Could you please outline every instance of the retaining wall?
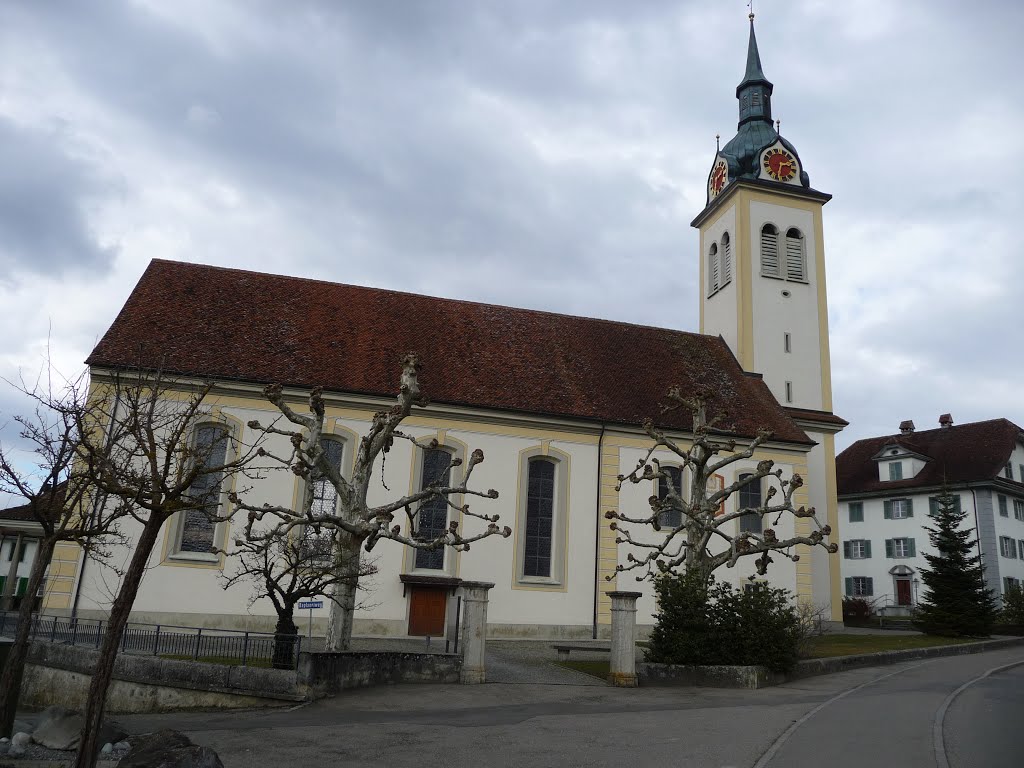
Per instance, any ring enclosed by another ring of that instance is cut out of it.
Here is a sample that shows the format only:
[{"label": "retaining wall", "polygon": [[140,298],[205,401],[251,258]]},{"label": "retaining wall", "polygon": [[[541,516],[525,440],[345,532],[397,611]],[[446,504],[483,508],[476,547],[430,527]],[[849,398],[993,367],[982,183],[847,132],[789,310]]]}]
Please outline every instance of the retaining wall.
[{"label": "retaining wall", "polygon": [[311,699],[332,695],[347,689],[402,683],[459,683],[463,657],[456,654],[435,654],[392,652],[326,652],[314,653],[302,652],[299,658],[298,670],[299,692]]}]

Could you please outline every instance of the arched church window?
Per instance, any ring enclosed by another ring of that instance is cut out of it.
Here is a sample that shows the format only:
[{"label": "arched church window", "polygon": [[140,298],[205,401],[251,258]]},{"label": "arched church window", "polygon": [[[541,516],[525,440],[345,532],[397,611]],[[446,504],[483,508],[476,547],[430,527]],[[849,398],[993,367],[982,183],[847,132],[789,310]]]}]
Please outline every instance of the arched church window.
[{"label": "arched church window", "polygon": [[765,224],[761,230],[761,275],[768,277],[781,277],[778,243],[779,230],[773,224]]},{"label": "arched church window", "polygon": [[717,291],[720,285],[719,281],[720,277],[718,252],[719,252],[717,243],[711,245],[708,256],[708,294],[710,295]]},{"label": "arched church window", "polygon": [[722,244],[721,255],[721,285],[723,286],[731,282],[732,266],[731,239],[727,232],[722,235],[721,246]]},{"label": "arched church window", "polygon": [[802,233],[797,228],[790,228],[786,233],[786,279],[803,281],[807,280],[804,241]]}]

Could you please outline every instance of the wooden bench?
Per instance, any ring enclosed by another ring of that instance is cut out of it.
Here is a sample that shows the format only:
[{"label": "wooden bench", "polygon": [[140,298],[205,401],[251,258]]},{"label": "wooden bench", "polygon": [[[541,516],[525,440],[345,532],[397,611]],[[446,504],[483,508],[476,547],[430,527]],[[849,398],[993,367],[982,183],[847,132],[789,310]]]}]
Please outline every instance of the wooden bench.
[{"label": "wooden bench", "polygon": [[569,660],[571,651],[592,652],[596,652],[601,653],[605,652],[610,653],[610,647],[603,647],[580,645],[560,644],[556,644],[552,646],[557,652],[559,661],[565,661]]}]

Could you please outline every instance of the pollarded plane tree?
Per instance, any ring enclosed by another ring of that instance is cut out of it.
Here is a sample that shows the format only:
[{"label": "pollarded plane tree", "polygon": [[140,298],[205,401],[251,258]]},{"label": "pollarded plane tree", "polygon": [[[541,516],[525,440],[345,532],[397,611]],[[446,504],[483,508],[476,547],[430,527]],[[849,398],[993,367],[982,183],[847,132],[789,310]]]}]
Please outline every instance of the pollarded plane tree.
[{"label": "pollarded plane tree", "polygon": [[[464,465],[460,457],[449,458],[447,468],[439,468],[421,490],[375,506],[367,501],[376,466],[399,440],[410,441],[415,451],[437,449],[437,440],[422,441],[400,430],[401,423],[415,408],[425,408],[429,403],[420,390],[418,375],[421,365],[415,353],[404,356],[397,402],[391,408],[374,413],[369,430],[358,442],[352,474],[346,478],[337,463],[330,460],[324,443],[325,405],[322,389],[314,388],[309,397],[309,415],[298,413],[288,402],[280,385],[267,386],[264,393],[296,430],[250,421],[249,427],[265,434],[287,437],[291,452],[282,456],[263,449],[262,453],[306,481],[299,509],[277,505],[252,505],[237,493],[230,500],[249,514],[244,534],[247,540],[268,542],[295,535],[303,536],[305,530],[330,531],[334,547],[332,556],[343,576],[333,585],[326,643],[327,650],[346,650],[350,645],[361,551],[371,552],[381,539],[419,550],[436,550],[446,547],[466,552],[474,542],[493,536],[510,537],[511,528],[498,526],[499,516],[477,513],[465,501],[465,497],[498,498],[497,490],[478,491],[469,487],[475,467],[484,461],[483,451],[473,450],[457,483],[452,482],[450,469]],[[443,530],[437,532],[422,513],[441,502],[456,513]],[[336,493],[336,503],[328,506],[316,503],[316,481],[327,481]],[[467,535],[459,527],[458,516],[475,519],[484,524],[482,530]]]},{"label": "pollarded plane tree", "polygon": [[[708,393],[685,397],[677,386],[670,389],[662,414],[685,408],[693,413],[693,439],[687,448],[649,420],[642,427],[653,442],[632,472],[618,477],[617,489],[625,483],[658,482],[661,492],[649,499],[650,514],[636,517],[614,509],[605,513],[618,542],[635,548],[627,553],[626,562],[615,567],[617,572],[637,572],[638,582],[681,570],[698,576],[705,585],[709,584],[714,571],[723,566],[734,567],[742,558],[753,557],[756,574],[764,576],[772,560],[771,553],[778,553],[795,562],[799,560],[797,545],[820,546],[834,554],[838,545],[826,541],[832,529],[818,521],[814,507],[795,506],[793,496],[804,483],[799,473],[785,479],[772,460],[760,460],[755,468],[732,483],[719,488],[712,485],[712,478],[731,465],[752,460],[760,447],[771,439],[771,431],[761,429],[755,438],[743,444],[733,438],[719,438],[715,433],[724,416],[707,417]],[[768,485],[757,504],[739,507],[733,512],[724,511],[724,501],[754,484]],[[776,529],[786,516],[812,521],[814,528],[808,533],[779,538]],[[672,472],[654,454],[667,451],[682,471]],[[760,525],[737,526],[736,520],[755,515]],[[689,478],[688,496],[677,483]]]}]

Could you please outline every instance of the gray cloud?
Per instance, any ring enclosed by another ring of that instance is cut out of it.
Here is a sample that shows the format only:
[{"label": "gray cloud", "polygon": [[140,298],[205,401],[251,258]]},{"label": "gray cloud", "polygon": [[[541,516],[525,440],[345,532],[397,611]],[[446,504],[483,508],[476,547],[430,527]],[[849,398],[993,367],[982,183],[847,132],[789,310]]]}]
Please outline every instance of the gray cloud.
[{"label": "gray cloud", "polygon": [[88,221],[87,206],[90,200],[103,193],[103,184],[89,163],[71,156],[64,147],[59,127],[46,134],[30,133],[0,118],[0,222],[0,275],[9,276],[20,272],[37,273],[69,270],[78,271],[108,268],[113,255],[113,249],[99,245]]}]

